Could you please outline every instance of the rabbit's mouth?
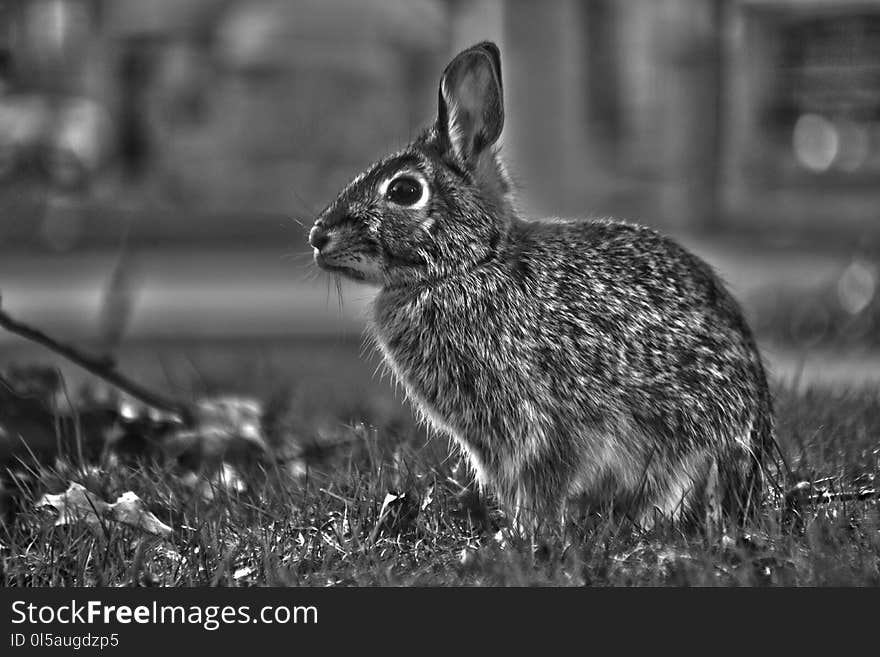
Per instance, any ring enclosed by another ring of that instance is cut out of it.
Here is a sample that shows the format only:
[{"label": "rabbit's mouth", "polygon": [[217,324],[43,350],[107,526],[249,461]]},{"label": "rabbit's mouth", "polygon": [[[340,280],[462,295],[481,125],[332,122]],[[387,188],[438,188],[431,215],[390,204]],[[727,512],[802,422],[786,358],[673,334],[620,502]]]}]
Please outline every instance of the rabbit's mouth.
[{"label": "rabbit's mouth", "polygon": [[375,268],[368,263],[360,260],[352,261],[348,259],[340,260],[329,258],[320,252],[315,252],[315,262],[320,268],[331,273],[338,274],[357,281],[374,282],[380,282],[376,279],[379,277],[378,271],[373,271]]},{"label": "rabbit's mouth", "polygon": [[334,262],[330,260],[320,253],[315,254],[315,262],[320,268],[326,271],[342,274],[353,278],[362,279],[365,275],[358,270],[352,267]]},{"label": "rabbit's mouth", "polygon": [[327,265],[322,267],[326,271],[333,273],[341,274],[349,278],[360,280],[365,280],[365,277],[363,273],[350,267],[335,265]]}]

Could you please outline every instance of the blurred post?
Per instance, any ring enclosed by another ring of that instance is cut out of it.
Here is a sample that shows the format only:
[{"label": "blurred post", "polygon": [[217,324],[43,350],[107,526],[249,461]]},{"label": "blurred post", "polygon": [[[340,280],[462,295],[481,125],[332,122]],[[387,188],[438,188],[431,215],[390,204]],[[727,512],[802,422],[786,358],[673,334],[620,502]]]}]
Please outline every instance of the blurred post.
[{"label": "blurred post", "polygon": [[589,178],[585,165],[588,156],[583,141],[583,128],[579,110],[582,64],[579,60],[580,34],[573,27],[579,3],[568,0],[553,0],[537,3],[526,0],[509,0],[504,6],[506,85],[505,91],[507,108],[505,144],[512,172],[517,177],[528,181],[524,201],[536,211],[571,214],[582,213],[583,189]]},{"label": "blurred post", "polygon": [[665,157],[668,167],[661,196],[663,213],[671,227],[686,229],[705,229],[716,223],[720,133],[720,96],[723,83],[721,75],[721,11],[724,0],[663,0],[666,6],[662,22],[658,25],[660,37],[659,51],[664,73],[664,90],[666,114],[663,132]]}]

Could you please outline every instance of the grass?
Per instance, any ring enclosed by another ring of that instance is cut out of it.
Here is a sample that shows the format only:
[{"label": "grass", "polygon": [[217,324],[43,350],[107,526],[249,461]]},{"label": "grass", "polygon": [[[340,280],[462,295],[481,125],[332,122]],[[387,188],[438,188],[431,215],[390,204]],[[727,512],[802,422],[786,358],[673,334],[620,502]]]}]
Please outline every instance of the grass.
[{"label": "grass", "polygon": [[[833,493],[875,489],[880,462],[880,390],[777,390],[779,443],[793,473],[777,475],[775,483],[784,493],[802,480],[814,484],[786,497],[769,484],[762,513],[744,527],[709,537],[662,525],[644,534],[614,518],[595,518],[570,536],[546,536],[534,546],[507,532],[505,514],[473,491],[466,466],[450,454],[445,439],[429,439],[412,424],[408,410],[369,397],[316,410],[314,398],[298,394],[294,385],[267,405],[265,427],[273,459],[249,452],[236,458],[237,486],[217,474],[217,461],[187,450],[147,449],[148,439],[135,450],[121,451],[119,433],[160,435],[158,422],[87,419],[56,425],[61,453],[48,460],[44,454],[17,455],[5,474],[5,518],[0,531],[0,581],[9,586],[468,585],[636,586],[679,585],[880,586],[880,512],[876,496],[856,501]],[[108,521],[92,529],[84,521],[55,526],[53,513],[34,506],[43,493],[62,491],[74,480],[107,501],[133,490],[173,532],[167,540],[150,537],[135,529]],[[195,463],[199,476],[185,471]],[[114,440],[104,442],[111,425]]]}]

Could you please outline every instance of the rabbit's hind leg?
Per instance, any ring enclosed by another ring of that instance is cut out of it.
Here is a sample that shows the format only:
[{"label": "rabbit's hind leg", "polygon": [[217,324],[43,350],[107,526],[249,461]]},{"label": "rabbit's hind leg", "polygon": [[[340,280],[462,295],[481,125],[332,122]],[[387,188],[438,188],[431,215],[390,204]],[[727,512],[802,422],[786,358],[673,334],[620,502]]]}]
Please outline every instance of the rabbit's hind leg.
[{"label": "rabbit's hind leg", "polygon": [[509,530],[521,538],[547,537],[562,534],[567,516],[567,508],[564,498],[557,492],[562,488],[554,482],[549,483],[528,469],[520,473],[519,481],[515,484],[506,486],[499,486],[499,499],[509,516]]},{"label": "rabbit's hind leg", "polygon": [[651,529],[661,519],[676,523],[685,522],[710,523],[714,527],[720,526],[722,504],[717,457],[713,453],[703,451],[681,459],[676,463],[658,464],[657,468],[649,478],[654,485],[654,491],[646,491],[642,512],[637,515],[639,525],[643,530]]}]

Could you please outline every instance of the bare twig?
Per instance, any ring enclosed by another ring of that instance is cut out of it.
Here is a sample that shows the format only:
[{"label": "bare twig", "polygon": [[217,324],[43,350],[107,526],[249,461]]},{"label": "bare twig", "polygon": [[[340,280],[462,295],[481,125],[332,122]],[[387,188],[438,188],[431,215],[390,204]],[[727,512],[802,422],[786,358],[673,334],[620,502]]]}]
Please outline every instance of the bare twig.
[{"label": "bare twig", "polygon": [[862,490],[835,492],[821,492],[809,497],[809,501],[813,504],[827,503],[835,501],[862,501],[874,498],[880,496],[880,492],[874,489],[864,489]]},{"label": "bare twig", "polygon": [[192,411],[189,406],[179,401],[168,398],[145,388],[117,371],[113,360],[105,357],[97,358],[83,353],[73,347],[59,342],[40,331],[16,320],[0,308],[0,326],[8,331],[26,339],[39,344],[53,351],[136,399],[151,407],[179,415],[184,422],[191,423]]},{"label": "bare twig", "polygon": [[806,502],[814,505],[833,502],[864,501],[880,496],[880,490],[872,487],[865,487],[857,489],[851,489],[834,492],[825,487],[816,486],[815,484],[833,481],[834,477],[827,477],[815,482],[801,481],[786,493],[786,501],[789,506]]}]

